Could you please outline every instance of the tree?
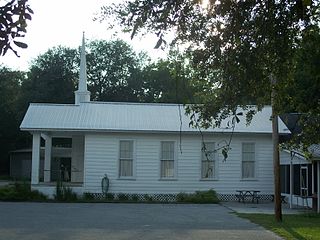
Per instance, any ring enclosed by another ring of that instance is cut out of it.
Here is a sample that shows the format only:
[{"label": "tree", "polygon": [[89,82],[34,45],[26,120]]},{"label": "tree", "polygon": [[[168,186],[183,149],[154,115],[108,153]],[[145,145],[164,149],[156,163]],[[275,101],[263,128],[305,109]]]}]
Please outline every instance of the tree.
[{"label": "tree", "polygon": [[300,113],[300,119],[296,123],[297,127],[303,129],[294,134],[289,147],[297,149],[302,141],[304,144],[304,150],[307,154],[307,148],[312,144],[319,143],[319,133],[314,129],[320,129],[320,99],[319,95],[320,83],[320,30],[319,26],[311,26],[305,30],[299,43],[295,56],[296,66],[294,70],[293,78],[288,82],[288,86],[284,95],[283,101],[279,103],[281,109],[289,113]]},{"label": "tree", "polygon": [[25,78],[25,74],[22,72],[12,70],[6,67],[0,66],[0,105],[0,144],[1,148],[0,153],[0,174],[7,174],[9,167],[9,152],[15,149],[19,132],[19,127],[20,123],[18,118],[17,109],[17,105],[19,100],[21,87],[20,84]]},{"label": "tree", "polygon": [[74,93],[77,82],[78,84],[79,72],[79,53],[74,49],[66,48],[61,46],[50,49],[43,54],[38,56],[32,63],[26,80],[22,84],[22,92],[23,96],[22,101],[24,105],[22,112],[26,110],[28,103],[33,102],[58,103],[74,103]]},{"label": "tree", "polygon": [[[198,114],[197,122],[205,127],[212,126],[219,126],[222,120],[231,115],[236,116],[238,107],[247,109],[249,104],[254,104],[258,107],[247,112],[247,120],[249,124],[254,113],[266,104],[270,104],[270,95],[273,90],[274,120],[283,110],[280,103],[284,100],[283,96],[291,81],[296,64],[295,53],[303,32],[310,25],[319,25],[319,1],[286,0],[282,1],[271,0],[267,1],[236,1],[232,0],[220,1],[211,0],[206,6],[201,1],[141,0],[134,1],[110,6],[103,9],[103,16],[114,16],[126,31],[131,31],[131,37],[144,30],[157,34],[158,40],[156,47],[166,44],[165,35],[170,31],[175,30],[176,36],[171,44],[185,44],[191,59],[198,85],[205,89],[202,100],[203,105],[194,105],[188,110]],[[276,219],[281,221],[281,206],[279,194],[279,184],[276,177],[277,184],[275,193]],[[306,128],[316,130],[315,125]],[[279,173],[276,169],[275,176]],[[271,78],[273,83],[269,83]]]},{"label": "tree", "polygon": [[89,42],[88,46],[87,65],[89,90],[91,91],[91,96],[93,100],[108,101],[140,101],[143,94],[142,87],[141,72],[142,66],[147,58],[143,53],[137,54],[133,50],[128,44],[121,40],[110,41],[110,42],[102,40]]},{"label": "tree", "polygon": [[29,5],[27,4],[28,0],[11,0],[4,5],[0,7],[0,56],[6,54],[9,49],[14,52],[16,56],[19,56],[17,51],[13,48],[13,44],[20,48],[27,48],[27,44],[18,40],[25,36],[27,24],[27,20],[31,20],[31,15],[33,12]]},{"label": "tree", "polygon": [[143,87],[145,93],[144,102],[156,102],[179,103],[187,103],[194,102],[194,89],[191,83],[190,77],[191,73],[191,69],[189,67],[186,56],[181,54],[176,51],[171,51],[167,59],[163,60],[159,60],[158,62],[148,64],[143,70],[143,74],[142,76],[144,83]]}]

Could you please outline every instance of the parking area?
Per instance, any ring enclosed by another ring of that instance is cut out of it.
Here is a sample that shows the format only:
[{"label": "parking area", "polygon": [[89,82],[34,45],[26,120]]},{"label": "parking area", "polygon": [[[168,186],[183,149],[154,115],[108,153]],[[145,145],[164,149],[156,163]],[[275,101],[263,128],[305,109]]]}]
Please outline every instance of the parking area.
[{"label": "parking area", "polygon": [[203,204],[205,205],[183,204],[115,204],[99,203],[95,204],[79,203],[12,203],[0,202],[0,240],[44,239],[48,240],[65,239],[89,240],[94,239],[106,239],[110,240],[117,239],[174,239],[195,240],[222,239],[281,239],[274,234],[244,219],[239,218],[232,213],[231,210],[221,205]]}]

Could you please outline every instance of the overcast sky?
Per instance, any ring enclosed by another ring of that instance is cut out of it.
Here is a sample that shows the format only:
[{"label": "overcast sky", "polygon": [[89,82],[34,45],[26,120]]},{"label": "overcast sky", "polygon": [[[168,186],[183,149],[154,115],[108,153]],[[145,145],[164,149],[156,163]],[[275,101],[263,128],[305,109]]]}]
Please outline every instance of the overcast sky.
[{"label": "overcast sky", "polygon": [[113,36],[113,32],[107,30],[107,24],[92,20],[96,13],[99,13],[101,6],[111,2],[118,2],[122,0],[29,0],[29,4],[34,11],[31,21],[28,21],[27,34],[23,41],[28,44],[28,49],[18,49],[21,58],[17,58],[10,50],[5,56],[0,56],[0,62],[14,69],[27,70],[32,59],[36,58],[39,54],[43,53],[51,47],[60,45],[74,48],[80,46],[82,37],[82,33],[84,30],[87,41],[97,39],[103,39],[110,40],[118,37],[128,42],[137,51],[147,51],[153,58],[160,57],[164,57],[165,53],[161,50],[157,50],[153,49],[157,41],[155,36],[149,36],[142,39],[138,37],[132,41],[130,39],[130,33]]}]

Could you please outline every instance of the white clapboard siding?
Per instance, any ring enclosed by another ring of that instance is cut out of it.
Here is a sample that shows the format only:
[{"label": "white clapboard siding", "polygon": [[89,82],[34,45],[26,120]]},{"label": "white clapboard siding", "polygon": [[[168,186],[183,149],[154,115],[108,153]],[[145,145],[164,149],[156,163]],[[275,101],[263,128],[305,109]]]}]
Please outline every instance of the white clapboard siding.
[{"label": "white clapboard siding", "polygon": [[[125,134],[118,133],[106,134],[87,134],[85,137],[85,170],[84,191],[96,193],[101,192],[101,180],[106,173],[110,181],[109,192],[158,194],[165,193],[193,192],[199,190],[204,190],[213,189],[222,194],[234,194],[237,189],[261,190],[261,193],[269,194],[273,192],[273,175],[272,152],[272,143],[270,134],[234,134],[228,159],[224,161],[220,151],[215,155],[217,167],[217,178],[214,180],[201,180],[201,146],[202,140],[199,134],[182,135],[182,140],[181,144],[182,154],[180,151],[180,138],[178,134],[138,134],[129,133]],[[134,179],[125,180],[118,177],[119,140],[134,140],[135,174]],[[160,149],[161,141],[175,141],[176,165],[176,176],[174,180],[160,180]],[[241,180],[241,152],[242,142],[255,142],[256,157],[256,179],[249,181]],[[224,140],[229,140],[229,134],[213,134],[205,136],[205,141],[215,142],[217,148],[221,146]]]}]

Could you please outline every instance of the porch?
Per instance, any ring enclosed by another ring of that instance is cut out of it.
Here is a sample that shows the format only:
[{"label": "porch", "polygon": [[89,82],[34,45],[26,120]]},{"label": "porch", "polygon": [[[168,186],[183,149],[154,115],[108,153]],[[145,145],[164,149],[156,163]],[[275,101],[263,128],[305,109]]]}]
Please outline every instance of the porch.
[{"label": "porch", "polygon": [[[58,180],[62,181],[76,192],[82,192],[84,173],[84,136],[79,134],[67,135],[66,133],[63,135],[58,133],[48,132],[34,132],[33,134],[31,174],[31,184],[32,188],[40,191],[51,196]],[[41,148],[44,144],[44,153],[41,154]]]},{"label": "porch", "polygon": [[292,208],[296,205],[306,208],[312,208],[320,213],[320,157],[311,151],[312,155],[311,159],[307,159],[304,155],[299,152],[295,151],[285,151],[283,152],[288,154],[284,158],[281,164],[281,194],[287,198],[288,200],[289,207]]}]

